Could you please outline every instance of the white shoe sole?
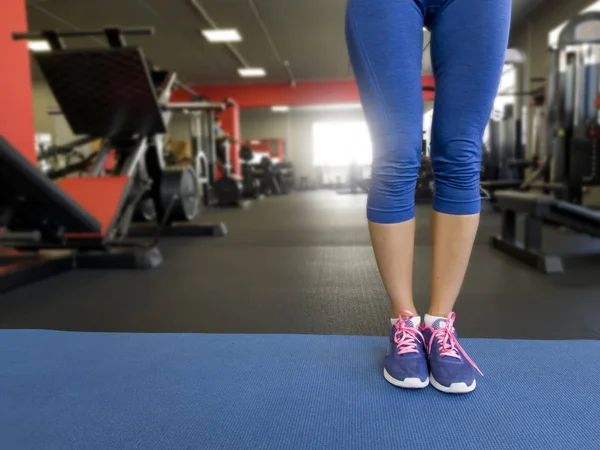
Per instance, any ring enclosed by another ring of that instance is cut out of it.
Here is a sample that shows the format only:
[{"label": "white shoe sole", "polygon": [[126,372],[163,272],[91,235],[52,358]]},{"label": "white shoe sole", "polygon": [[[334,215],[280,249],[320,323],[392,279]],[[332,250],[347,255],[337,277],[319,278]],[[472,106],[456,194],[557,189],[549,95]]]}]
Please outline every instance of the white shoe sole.
[{"label": "white shoe sole", "polygon": [[406,389],[421,389],[427,387],[429,384],[429,378],[422,382],[419,378],[407,378],[401,381],[394,378],[389,374],[384,367],[384,376],[387,381],[394,386]]},{"label": "white shoe sole", "polygon": [[432,374],[430,374],[430,380],[433,387],[442,392],[452,394],[464,394],[472,392],[476,387],[476,380],[473,380],[473,382],[470,386],[463,382],[457,383],[452,383],[450,387],[443,386],[437,382],[434,378]]}]

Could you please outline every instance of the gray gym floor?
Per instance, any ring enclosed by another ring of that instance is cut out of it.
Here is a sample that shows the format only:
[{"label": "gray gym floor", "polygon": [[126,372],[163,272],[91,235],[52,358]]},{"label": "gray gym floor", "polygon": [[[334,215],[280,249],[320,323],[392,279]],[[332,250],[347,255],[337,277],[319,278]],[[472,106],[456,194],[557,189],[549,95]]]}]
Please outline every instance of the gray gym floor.
[{"label": "gray gym floor", "polygon": [[[388,332],[388,307],[369,244],[364,214],[366,196],[339,195],[328,191],[301,193],[254,202],[247,210],[225,210],[203,215],[204,222],[226,221],[230,232],[226,238],[192,238],[164,239],[161,244],[165,259],[164,266],[152,271],[74,271],[2,295],[0,303],[0,328],[30,328],[93,331],[238,333],[297,333],[382,335]],[[490,235],[499,230],[499,216],[488,211],[483,217],[469,272],[457,306],[457,328],[462,336],[537,339],[600,339],[600,267],[592,267],[557,276],[543,275],[492,249],[488,244]],[[423,313],[428,303],[430,253],[429,206],[419,206],[414,288],[417,305]]]}]

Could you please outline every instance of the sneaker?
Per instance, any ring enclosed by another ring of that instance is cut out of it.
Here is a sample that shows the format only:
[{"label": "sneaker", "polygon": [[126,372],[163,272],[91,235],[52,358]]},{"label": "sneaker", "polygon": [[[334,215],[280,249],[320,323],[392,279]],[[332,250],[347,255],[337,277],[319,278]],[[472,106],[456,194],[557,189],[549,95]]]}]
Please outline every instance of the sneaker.
[{"label": "sneaker", "polygon": [[395,386],[408,389],[415,389],[427,387],[429,383],[429,373],[427,363],[427,358],[424,346],[424,337],[413,320],[414,316],[408,311],[401,311],[406,317],[400,316],[398,322],[392,326],[390,334],[390,349],[388,354],[385,359],[384,376],[386,380]]},{"label": "sneaker", "polygon": [[460,394],[472,392],[476,388],[475,371],[483,375],[479,369],[458,343],[456,331],[454,327],[455,313],[451,312],[446,319],[437,319],[431,327],[421,326],[422,332],[425,339],[430,368],[430,380],[433,387],[445,393]]}]

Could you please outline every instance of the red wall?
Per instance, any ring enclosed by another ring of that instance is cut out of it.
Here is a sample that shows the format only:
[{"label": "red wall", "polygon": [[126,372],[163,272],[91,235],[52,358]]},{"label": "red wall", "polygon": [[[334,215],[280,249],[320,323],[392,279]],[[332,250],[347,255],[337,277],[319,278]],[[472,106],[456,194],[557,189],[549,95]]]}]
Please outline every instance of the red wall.
[{"label": "red wall", "polygon": [[[192,87],[199,93],[214,101],[221,101],[227,98],[233,98],[241,108],[269,107],[275,105],[297,106],[302,105],[325,104],[356,103],[360,102],[357,86],[354,80],[313,82],[298,83],[295,88],[287,84],[261,84],[239,85],[201,86]],[[188,93],[179,90],[174,92],[171,101],[175,102],[182,101],[189,101],[190,97]],[[424,76],[422,80],[423,86],[434,86],[433,76]],[[423,91],[424,100],[433,100],[435,93],[428,91]]]},{"label": "red wall", "polygon": [[230,164],[233,171],[239,175],[241,172],[239,153],[240,146],[239,141],[241,136],[240,121],[240,112],[239,107],[236,103],[227,108],[224,112],[220,113],[219,116],[222,120],[222,129],[233,138],[236,140],[230,144]]},{"label": "red wall", "polygon": [[0,132],[6,139],[32,162],[36,161],[34,142],[34,121],[29,52],[25,41],[12,42],[11,33],[17,31],[27,31],[25,0],[0,0],[2,4],[0,16],[0,54],[4,62],[3,68],[0,72]]}]

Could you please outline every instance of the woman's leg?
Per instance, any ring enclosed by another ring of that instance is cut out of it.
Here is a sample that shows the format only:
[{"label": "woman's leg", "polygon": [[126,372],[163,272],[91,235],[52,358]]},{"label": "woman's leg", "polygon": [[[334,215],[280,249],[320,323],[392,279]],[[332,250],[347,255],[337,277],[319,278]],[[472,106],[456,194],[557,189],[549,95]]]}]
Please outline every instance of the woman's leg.
[{"label": "woman's leg", "polygon": [[447,316],[452,310],[460,290],[469,260],[479,221],[481,149],[483,133],[490,116],[502,72],[509,33],[511,1],[507,0],[430,0],[430,3],[441,3],[439,10],[434,13],[431,26],[432,35],[431,52],[436,86],[432,138],[432,165],[435,176],[435,196],[432,223],[433,255],[431,304],[429,314],[433,316]]},{"label": "woman's leg", "polygon": [[367,214],[372,242],[381,277],[392,304],[393,317],[397,317],[401,310],[408,310],[416,314],[412,294],[412,279],[414,244],[414,191],[420,163],[420,154],[422,135],[422,100],[421,77],[423,12],[418,0],[349,0],[346,25],[348,45],[351,61],[360,91],[362,104],[369,124],[373,145],[372,180],[368,199]]},{"label": "woman's leg", "polygon": [[431,11],[432,44],[431,49],[436,88],[432,134],[432,165],[435,176],[435,193],[432,223],[433,248],[432,293],[430,312],[425,318],[424,336],[427,343],[431,373],[430,378],[432,385],[443,392],[454,393],[466,393],[475,389],[475,365],[461,348],[453,325],[455,316],[452,310],[463,281],[478,226],[480,207],[480,187],[479,183],[482,136],[491,111],[498,87],[504,62],[509,30],[511,0],[427,0],[440,6]]}]

